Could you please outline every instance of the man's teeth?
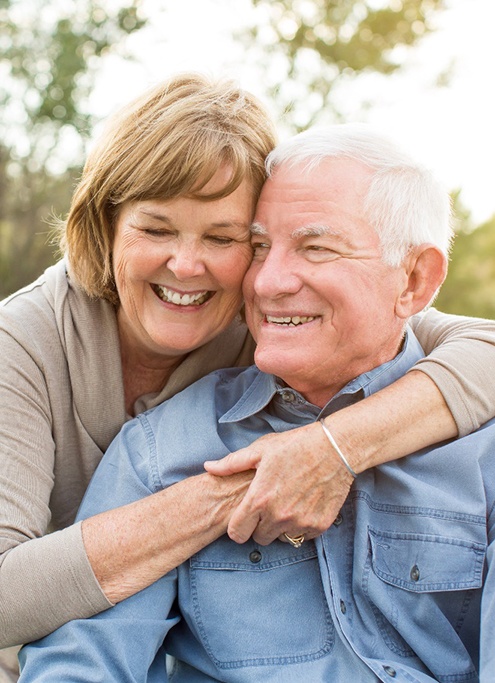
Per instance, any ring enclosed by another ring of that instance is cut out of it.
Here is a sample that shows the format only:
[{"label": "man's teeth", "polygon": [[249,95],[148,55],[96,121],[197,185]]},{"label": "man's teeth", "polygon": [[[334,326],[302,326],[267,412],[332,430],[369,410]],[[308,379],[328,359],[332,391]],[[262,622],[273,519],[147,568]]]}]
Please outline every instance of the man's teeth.
[{"label": "man's teeth", "polygon": [[309,322],[310,322],[316,318],[313,316],[290,316],[278,317],[266,315],[266,319],[268,323],[272,323],[291,326],[295,326]]},{"label": "man's teeth", "polygon": [[153,289],[163,301],[174,304],[184,306],[194,305],[199,306],[209,299],[212,294],[211,292],[207,291],[191,294],[182,294],[159,285],[154,285]]}]

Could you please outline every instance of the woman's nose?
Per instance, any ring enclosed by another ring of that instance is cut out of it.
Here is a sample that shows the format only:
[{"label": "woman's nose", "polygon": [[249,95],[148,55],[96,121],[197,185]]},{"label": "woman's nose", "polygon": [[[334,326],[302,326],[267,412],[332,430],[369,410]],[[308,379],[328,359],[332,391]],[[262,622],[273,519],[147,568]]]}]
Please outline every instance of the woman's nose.
[{"label": "woman's nose", "polygon": [[180,243],[175,245],[174,249],[167,262],[167,267],[175,276],[179,280],[185,280],[205,274],[206,269],[200,246],[196,244],[190,244]]}]

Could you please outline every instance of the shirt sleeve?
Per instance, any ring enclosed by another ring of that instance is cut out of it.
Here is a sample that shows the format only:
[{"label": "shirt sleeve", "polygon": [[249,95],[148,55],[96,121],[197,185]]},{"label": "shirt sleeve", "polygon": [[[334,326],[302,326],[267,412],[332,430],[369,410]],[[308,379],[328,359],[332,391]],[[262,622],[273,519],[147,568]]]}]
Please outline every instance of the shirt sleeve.
[{"label": "shirt sleeve", "polygon": [[[93,679],[95,669],[106,683],[124,683],[138,681],[167,681],[163,641],[170,628],[180,619],[172,611],[177,592],[177,573],[175,569],[150,586],[106,611],[87,619],[70,621],[48,636],[23,648],[19,657],[22,682],[54,683],[62,680],[66,683],[86,682]],[[103,511],[130,503],[154,492],[156,488],[152,480],[153,471],[148,458],[148,440],[153,437],[145,433],[138,419],[126,425],[109,447],[88,488],[77,518],[83,519]]]},{"label": "shirt sleeve", "polygon": [[[495,638],[495,504],[493,504],[491,510],[488,510],[488,522],[487,526],[488,534],[487,567],[487,571],[483,588],[481,620],[480,655],[480,682],[487,683],[493,679],[493,674],[495,671],[495,650],[494,646]],[[493,480],[493,475],[488,485],[488,488]]]},{"label": "shirt sleeve", "polygon": [[433,380],[441,392],[456,422],[460,437],[470,433],[495,416],[495,384],[493,380],[493,370],[495,370],[495,321],[444,314],[434,309],[429,310],[412,318],[411,325],[427,356],[416,364],[412,369],[424,372]]}]

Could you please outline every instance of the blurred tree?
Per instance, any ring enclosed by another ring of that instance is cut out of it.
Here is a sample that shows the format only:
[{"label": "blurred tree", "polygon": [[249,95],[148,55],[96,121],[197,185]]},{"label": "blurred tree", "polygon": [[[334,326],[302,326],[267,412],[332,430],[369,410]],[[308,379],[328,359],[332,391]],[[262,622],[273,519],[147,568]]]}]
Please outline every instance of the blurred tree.
[{"label": "blurred tree", "polygon": [[436,307],[444,311],[458,314],[471,315],[495,319],[495,216],[474,230],[469,214],[460,205],[457,197],[455,203],[457,209],[456,213],[460,218],[460,222],[455,239],[447,278],[435,303]]},{"label": "blurred tree", "polygon": [[92,117],[85,109],[85,100],[93,86],[95,74],[103,56],[119,47],[126,36],[142,27],[145,23],[139,14],[139,0],[121,0],[108,9],[109,2],[94,0],[53,0],[49,3],[41,3],[37,0],[0,0],[0,298],[28,282],[53,261],[53,251],[48,242],[46,219],[54,209],[60,215],[67,210],[76,173],[84,157],[85,146],[92,127]]},{"label": "blurred tree", "polygon": [[263,59],[266,89],[292,129],[303,129],[321,119],[322,115],[337,121],[340,117],[337,93],[338,89],[359,75],[367,73],[390,74],[404,64],[408,52],[407,48],[415,45],[419,39],[434,28],[433,21],[438,11],[445,7],[445,0],[252,0],[257,12],[254,24],[243,36],[246,45]]}]

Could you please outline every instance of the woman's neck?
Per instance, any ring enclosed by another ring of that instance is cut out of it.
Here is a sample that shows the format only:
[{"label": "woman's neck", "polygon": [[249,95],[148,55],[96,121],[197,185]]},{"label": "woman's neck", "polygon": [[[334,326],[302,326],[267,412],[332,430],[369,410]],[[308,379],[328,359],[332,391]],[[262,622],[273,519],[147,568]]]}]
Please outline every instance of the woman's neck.
[{"label": "woman's neck", "polygon": [[136,400],[146,394],[153,393],[159,393],[167,383],[172,373],[182,360],[182,356],[173,360],[168,368],[152,368],[141,366],[129,365],[123,362],[123,375],[125,406],[127,414],[134,417],[134,407]]},{"label": "woman's neck", "polygon": [[181,363],[186,355],[171,356],[163,356],[151,353],[146,350],[134,348],[126,342],[121,334],[121,355],[126,413],[134,417],[134,406],[137,399],[146,394],[157,393],[161,391],[168,381],[173,372]]}]

